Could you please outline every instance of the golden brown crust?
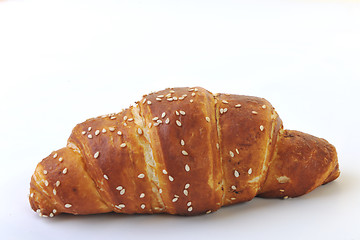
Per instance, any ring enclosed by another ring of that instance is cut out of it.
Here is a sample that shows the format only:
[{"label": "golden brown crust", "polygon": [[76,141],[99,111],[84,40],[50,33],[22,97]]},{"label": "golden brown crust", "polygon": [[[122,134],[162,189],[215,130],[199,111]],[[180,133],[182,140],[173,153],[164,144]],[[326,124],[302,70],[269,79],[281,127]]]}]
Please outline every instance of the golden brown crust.
[{"label": "golden brown crust", "polygon": [[294,197],[307,193],[320,185],[336,179],[339,175],[339,171],[335,148],[325,140],[300,132],[282,129],[282,122],[269,102],[262,98],[225,94],[214,95],[205,89],[199,88],[173,88],[146,95],[135,105],[119,113],[94,118],[77,125],[73,130],[66,147],[54,152],[39,163],[31,179],[29,200],[32,208],[41,215],[51,217],[60,213],[87,214],[110,212],[127,213],[166,213],[184,215],[195,215],[215,211],[222,206],[250,200],[257,195],[263,197]]}]

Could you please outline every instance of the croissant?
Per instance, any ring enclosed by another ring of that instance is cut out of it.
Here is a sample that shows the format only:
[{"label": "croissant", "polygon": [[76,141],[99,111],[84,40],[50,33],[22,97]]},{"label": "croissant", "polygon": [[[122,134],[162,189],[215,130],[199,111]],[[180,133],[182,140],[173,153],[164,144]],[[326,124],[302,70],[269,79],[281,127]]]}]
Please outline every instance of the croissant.
[{"label": "croissant", "polygon": [[89,119],[74,128],[65,148],[53,152],[38,164],[31,179],[29,200],[33,210],[45,217],[52,217],[61,213],[80,214],[91,214],[111,212],[130,214],[137,213],[149,214],[160,213],[183,215],[195,215],[213,212],[223,206],[249,201],[256,196],[267,198],[281,198],[296,197],[309,192],[321,185],[336,179],[340,175],[336,149],[325,140],[301,132],[283,129],[282,121],[270,103],[263,98],[226,94],[214,94],[202,88],[172,88],[142,96],[142,100],[129,108],[117,113]]}]

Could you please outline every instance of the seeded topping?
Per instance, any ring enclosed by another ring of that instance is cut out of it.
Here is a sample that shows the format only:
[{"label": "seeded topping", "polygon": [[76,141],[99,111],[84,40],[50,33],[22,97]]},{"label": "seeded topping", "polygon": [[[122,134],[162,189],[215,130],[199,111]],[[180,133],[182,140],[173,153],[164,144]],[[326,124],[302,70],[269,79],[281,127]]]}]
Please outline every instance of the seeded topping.
[{"label": "seeded topping", "polygon": [[189,201],[188,203],[187,201],[187,206],[191,206],[192,203]]},{"label": "seeded topping", "polygon": [[166,114],[164,111],[161,116],[161,118],[163,118],[167,115]]},{"label": "seeded topping", "polygon": [[48,186],[49,184],[47,180],[44,181],[45,186]]},{"label": "seeded topping", "polygon": [[209,117],[205,117],[206,121],[209,122],[210,122],[210,118]]},{"label": "seeded topping", "polygon": [[139,197],[142,198],[146,197],[145,196],[145,193],[141,193]]},{"label": "seeded topping", "polygon": [[282,199],[286,199],[285,200],[289,198],[290,197],[286,196]]},{"label": "seeded topping", "polygon": [[121,143],[123,144],[120,144],[121,149],[122,148],[126,147],[126,143]]},{"label": "seeded topping", "polygon": [[123,134],[121,133],[123,132],[119,131],[116,133],[120,136]]},{"label": "seeded topping", "polygon": [[115,128],[113,127],[109,127],[109,131],[114,132],[115,130]]},{"label": "seeded topping", "polygon": [[212,212],[213,211],[209,210],[205,213],[208,214]]},{"label": "seeded topping", "polygon": [[179,199],[176,197],[172,199],[172,202],[175,202]]},{"label": "seeded topping", "polygon": [[222,100],[222,103],[227,104],[228,104],[228,101],[224,100]]},{"label": "seeded topping", "polygon": [[262,108],[265,109],[266,109],[266,105],[262,105]]},{"label": "seeded topping", "polygon": [[217,150],[218,148],[219,150],[220,145],[219,147],[219,143],[216,143]]},{"label": "seeded topping", "polygon": [[90,139],[92,139],[93,138],[91,134],[89,134],[88,137]]},{"label": "seeded topping", "polygon": [[162,193],[162,189],[160,187],[159,191],[160,195]]},{"label": "seeded topping", "polygon": [[96,136],[98,136],[100,132],[99,130],[96,130],[95,133]]},{"label": "seeded topping", "polygon": [[170,120],[168,117],[165,121],[165,124],[169,124]]},{"label": "seeded topping", "polygon": [[54,209],[51,211],[55,214],[57,211],[58,210]]},{"label": "seeded topping", "polygon": [[233,157],[234,157],[234,153],[231,151],[229,151],[230,156]]},{"label": "seeded topping", "polygon": [[59,162],[62,162],[63,160],[63,158],[61,156],[59,159]]},{"label": "seeded topping", "polygon": [[223,114],[224,113],[224,109],[222,108],[220,108],[219,112],[220,110],[220,114]]},{"label": "seeded topping", "polygon": [[234,172],[234,176],[237,178],[241,175],[239,173],[236,169]]},{"label": "seeded topping", "polygon": [[124,116],[123,119],[125,122],[128,118],[128,116]]},{"label": "seeded topping", "polygon": [[229,199],[231,200],[235,200],[237,199],[233,197],[231,198]]},{"label": "seeded topping", "polygon": [[139,206],[143,209],[145,209],[145,204],[141,204],[141,206]]},{"label": "seeded topping", "polygon": [[163,95],[160,95],[156,97],[160,98],[163,98],[165,96]]},{"label": "seeded topping", "polygon": [[138,178],[142,178],[141,179],[145,177],[146,176],[142,173],[138,175]]},{"label": "seeded topping", "polygon": [[249,168],[248,173],[249,175],[252,174],[252,168]]},{"label": "seeded topping", "polygon": [[188,102],[193,103],[193,99],[189,99],[191,100]]},{"label": "seeded topping", "polygon": [[60,181],[57,181],[56,183],[56,187],[59,187],[60,185]]},{"label": "seeded topping", "polygon": [[66,169],[68,168],[64,168],[62,172],[64,174],[66,174],[68,170]]},{"label": "seeded topping", "polygon": [[186,114],[185,111],[180,110],[180,114],[184,116]]},{"label": "seeded topping", "polygon": [[183,147],[185,145],[185,141],[182,139],[181,139],[180,143]]},{"label": "seeded topping", "polygon": [[262,125],[260,125],[260,130],[263,131],[264,130],[264,126]]},{"label": "seeded topping", "polygon": [[118,204],[120,205],[115,205],[116,208],[120,209],[125,208],[125,204]]},{"label": "seeded topping", "polygon": [[182,150],[182,154],[185,156],[189,155],[188,154],[185,150]]},{"label": "seeded topping", "polygon": [[167,98],[167,101],[171,102],[172,100],[173,102],[173,98],[169,97],[171,98]]},{"label": "seeded topping", "polygon": [[258,113],[259,112],[253,111],[252,110],[252,114],[257,115]]},{"label": "seeded topping", "polygon": [[57,193],[55,187],[53,190],[53,195],[57,195],[55,194]]},{"label": "seeded topping", "polygon": [[65,204],[65,206],[64,204],[65,208],[71,208],[73,206],[70,204]]},{"label": "seeded topping", "polygon": [[195,93],[194,92],[190,95],[195,96]]},{"label": "seeded topping", "polygon": [[33,198],[34,194],[33,192],[32,194],[31,192],[30,197]]},{"label": "seeded topping", "polygon": [[171,93],[175,93],[175,91],[173,90],[168,91]]},{"label": "seeded topping", "polygon": [[117,189],[115,190],[119,190],[119,191],[123,189],[123,186],[119,186],[115,188]]},{"label": "seeded topping", "polygon": [[162,172],[164,173],[162,174],[167,174],[168,173],[164,168]]},{"label": "seeded topping", "polygon": [[193,208],[191,205],[188,209],[189,213],[190,212],[194,209]]},{"label": "seeded topping", "polygon": [[225,113],[229,110],[226,108],[225,108],[223,109],[223,113]]},{"label": "seeded topping", "polygon": [[239,151],[236,147],[236,153],[239,154]]},{"label": "seeded topping", "polygon": [[139,127],[137,131],[139,135],[142,135],[143,133],[142,129],[140,128]]},{"label": "seeded topping", "polygon": [[142,103],[144,104],[146,102],[146,98],[145,97]]},{"label": "seeded topping", "polygon": [[170,181],[174,181],[174,178],[173,177],[169,175],[169,179]]},{"label": "seeded topping", "polygon": [[181,114],[177,111],[175,111],[175,114],[178,116]]},{"label": "seeded topping", "polygon": [[49,214],[50,217],[54,217],[54,214],[52,213]]},{"label": "seeded topping", "polygon": [[82,135],[85,135],[86,133],[86,131],[82,131]]},{"label": "seeded topping", "polygon": [[107,175],[104,174],[103,176],[107,181],[109,179]]},{"label": "seeded topping", "polygon": [[161,101],[162,99],[157,97],[156,99],[157,101]]},{"label": "seeded topping", "polygon": [[147,103],[149,105],[151,105],[152,104],[150,100],[148,100]]},{"label": "seeded topping", "polygon": [[186,189],[184,190],[183,191],[184,195],[187,196],[188,196],[188,190]]},{"label": "seeded topping", "polygon": [[177,126],[181,127],[182,125],[180,121],[178,120],[176,120],[176,122]]},{"label": "seeded topping", "polygon": [[53,158],[56,158],[58,155],[56,152],[53,156]]},{"label": "seeded topping", "polygon": [[285,190],[283,189],[278,190],[281,192],[285,192]]},{"label": "seeded topping", "polygon": [[97,152],[94,154],[94,158],[97,159],[99,157],[100,153],[101,152]]},{"label": "seeded topping", "polygon": [[190,168],[188,164],[185,165],[185,169],[188,173],[190,170]]},{"label": "seeded topping", "polygon": [[241,104],[236,104],[235,106],[236,108],[240,108],[241,106]]},{"label": "seeded topping", "polygon": [[110,119],[113,120],[117,118],[115,116],[111,116]]},{"label": "seeded topping", "polygon": [[236,186],[232,185],[234,186],[231,186],[231,189],[236,190]]},{"label": "seeded topping", "polygon": [[124,189],[120,190],[120,195],[124,195],[125,191],[125,187]]},{"label": "seeded topping", "polygon": [[155,121],[159,119],[158,117],[155,117],[151,120]]},{"label": "seeded topping", "polygon": [[188,182],[187,184],[185,184],[184,188],[187,189],[191,186],[190,185]]},{"label": "seeded topping", "polygon": [[47,170],[44,170],[43,173],[45,175],[48,173]]},{"label": "seeded topping", "polygon": [[148,125],[148,126],[150,129],[152,125],[151,121]]},{"label": "seeded topping", "polygon": [[106,129],[104,127],[102,130],[103,133],[106,133]]}]

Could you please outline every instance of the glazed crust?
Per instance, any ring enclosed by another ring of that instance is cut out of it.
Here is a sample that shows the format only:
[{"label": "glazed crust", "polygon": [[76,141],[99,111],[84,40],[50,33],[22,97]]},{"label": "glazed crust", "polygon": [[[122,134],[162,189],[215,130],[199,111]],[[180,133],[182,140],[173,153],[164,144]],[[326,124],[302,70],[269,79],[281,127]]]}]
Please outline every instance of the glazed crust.
[{"label": "glazed crust", "polygon": [[224,94],[214,94],[202,88],[173,88],[146,95],[136,105],[117,113],[90,119],[76,126],[73,130],[66,147],[52,153],[38,164],[31,179],[29,199],[32,209],[41,215],[52,217],[60,213],[87,214],[114,212],[130,214],[137,213],[165,213],[183,215],[195,215],[213,212],[223,206],[251,200],[254,196],[267,197],[296,197],[311,191],[320,185],[334,180],[340,175],[335,148],[325,140],[297,131],[283,130],[282,122],[275,110],[266,99],[247,96]]}]

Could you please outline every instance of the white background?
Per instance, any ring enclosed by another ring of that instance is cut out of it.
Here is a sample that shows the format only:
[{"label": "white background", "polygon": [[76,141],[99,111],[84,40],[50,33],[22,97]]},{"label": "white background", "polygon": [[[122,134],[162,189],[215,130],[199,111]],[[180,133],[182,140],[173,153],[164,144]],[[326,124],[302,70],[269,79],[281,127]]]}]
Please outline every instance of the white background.
[{"label": "white background", "polygon": [[[171,1],[120,0],[86,1],[9,1],[1,0],[0,5],[0,228],[1,239],[110,239],[345,239],[359,239],[360,193],[359,113],[360,101],[360,3],[355,1],[232,1],[228,0],[210,1],[191,0]],[[326,139],[337,147],[342,174],[338,180],[300,198],[285,200],[254,199],[250,202],[224,208],[213,214],[196,217],[182,217],[162,215],[150,216],[127,216],[112,214],[89,216],[59,216],[53,219],[41,218],[31,210],[27,198],[30,179],[37,163],[52,151],[64,147],[74,125],[89,118],[108,113],[118,112],[151,91],[178,86],[202,86],[211,91],[259,96],[267,99],[274,105],[284,122],[285,128],[300,130]]]}]

